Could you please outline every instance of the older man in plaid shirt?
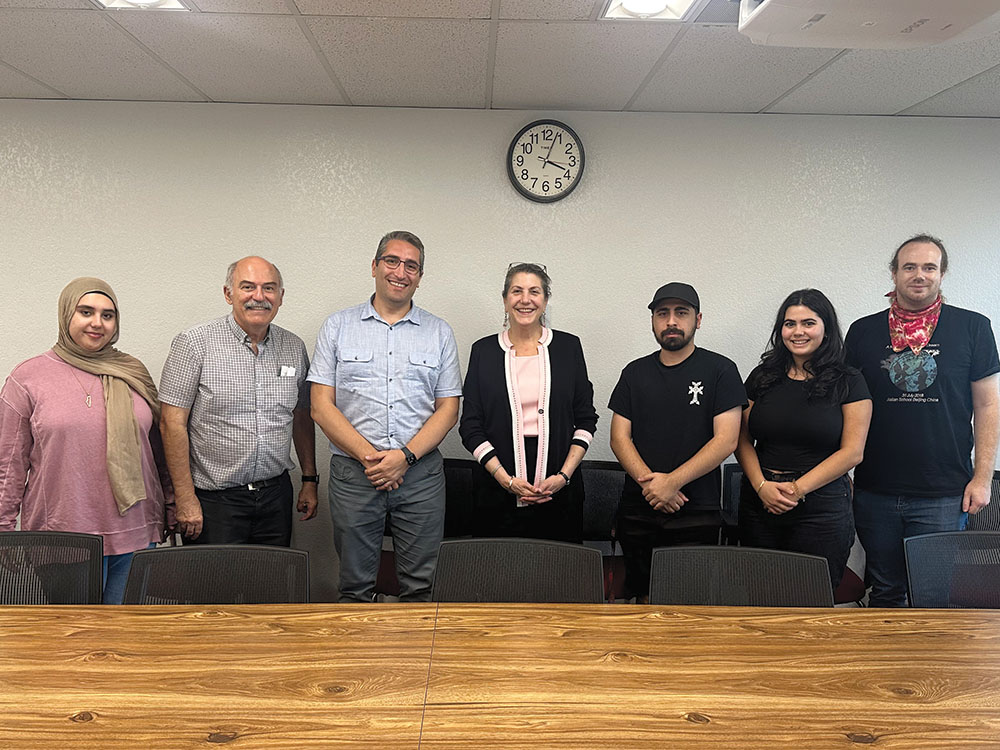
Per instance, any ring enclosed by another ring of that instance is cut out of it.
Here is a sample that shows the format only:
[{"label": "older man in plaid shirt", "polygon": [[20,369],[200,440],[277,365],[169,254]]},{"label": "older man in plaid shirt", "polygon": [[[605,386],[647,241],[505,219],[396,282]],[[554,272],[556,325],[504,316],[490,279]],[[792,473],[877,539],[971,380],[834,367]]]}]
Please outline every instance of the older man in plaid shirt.
[{"label": "older man in plaid shirt", "polygon": [[180,531],[188,541],[209,544],[253,543],[286,546],[290,544],[293,491],[289,475],[291,442],[295,446],[303,476],[297,506],[304,521],[316,515],[318,479],[315,462],[315,431],[310,412],[307,376],[310,361],[301,338],[271,323],[282,303],[284,290],[280,273],[274,265],[260,257],[249,257],[231,264],[223,290],[232,314],[190,328],[175,337],[162,374],[160,392],[162,407],[161,430],[169,469],[175,490],[177,518]]}]

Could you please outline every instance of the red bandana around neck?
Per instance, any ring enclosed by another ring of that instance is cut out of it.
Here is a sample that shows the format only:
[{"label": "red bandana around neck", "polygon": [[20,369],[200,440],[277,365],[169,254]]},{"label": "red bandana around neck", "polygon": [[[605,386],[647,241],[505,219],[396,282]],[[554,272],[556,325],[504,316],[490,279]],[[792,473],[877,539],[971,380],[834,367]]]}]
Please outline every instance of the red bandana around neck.
[{"label": "red bandana around neck", "polygon": [[929,343],[939,319],[943,299],[940,293],[932,304],[920,310],[912,311],[903,309],[899,304],[894,291],[885,295],[892,300],[888,316],[891,345],[894,352],[900,352],[909,347],[916,356]]}]

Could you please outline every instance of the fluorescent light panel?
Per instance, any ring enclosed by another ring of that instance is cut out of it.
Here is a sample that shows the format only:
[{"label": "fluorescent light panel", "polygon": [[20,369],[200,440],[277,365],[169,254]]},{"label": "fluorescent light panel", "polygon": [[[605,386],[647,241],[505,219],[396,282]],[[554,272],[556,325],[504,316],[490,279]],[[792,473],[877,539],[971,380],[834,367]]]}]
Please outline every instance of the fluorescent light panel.
[{"label": "fluorescent light panel", "polygon": [[610,0],[602,17],[606,19],[632,19],[681,21],[697,0]]},{"label": "fluorescent light panel", "polygon": [[189,9],[179,0],[97,0],[98,3],[107,9],[161,10],[168,11],[188,11]]}]

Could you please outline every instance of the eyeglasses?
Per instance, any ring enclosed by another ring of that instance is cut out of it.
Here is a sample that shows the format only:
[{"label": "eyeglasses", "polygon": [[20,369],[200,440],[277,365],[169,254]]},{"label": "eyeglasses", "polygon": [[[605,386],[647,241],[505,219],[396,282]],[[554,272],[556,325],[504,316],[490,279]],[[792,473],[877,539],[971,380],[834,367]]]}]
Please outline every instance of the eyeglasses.
[{"label": "eyeglasses", "polygon": [[382,261],[387,269],[395,269],[399,267],[401,263],[407,273],[412,275],[416,274],[422,270],[421,265],[414,261],[410,260],[403,261],[398,257],[391,255],[384,255],[376,259],[376,263]]},{"label": "eyeglasses", "polygon": [[509,264],[507,270],[508,272],[517,267],[532,267],[540,269],[547,274],[547,267],[543,264],[536,263],[530,262],[514,262]]}]

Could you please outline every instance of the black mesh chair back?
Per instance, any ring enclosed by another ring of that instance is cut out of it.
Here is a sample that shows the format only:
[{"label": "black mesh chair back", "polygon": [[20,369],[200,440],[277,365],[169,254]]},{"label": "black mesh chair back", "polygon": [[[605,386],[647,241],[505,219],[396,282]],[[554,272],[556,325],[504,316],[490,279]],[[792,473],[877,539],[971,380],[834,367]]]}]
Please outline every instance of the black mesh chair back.
[{"label": "black mesh chair back", "polygon": [[935,608],[981,608],[1000,609],[1000,531],[956,531],[929,534],[907,538],[904,542],[910,602],[912,607]]},{"label": "black mesh chair back", "polygon": [[583,539],[588,546],[598,549],[605,555],[613,555],[615,550],[615,531],[617,515],[624,485],[625,472],[617,461],[582,461],[577,474],[584,487],[583,520]]},{"label": "black mesh chair back", "polygon": [[774,550],[727,546],[680,546],[654,549],[652,557],[650,588],[650,604],[671,605],[767,606],[776,607],[833,607],[833,598],[827,561],[822,557]]},{"label": "black mesh chair back", "polygon": [[123,600],[123,604],[248,604],[271,603],[309,603],[308,552],[278,547],[247,545],[194,545],[181,547],[168,547],[138,551],[133,556]]},{"label": "black mesh chair back", "polygon": [[447,538],[467,536],[473,533],[473,476],[475,471],[483,471],[477,462],[471,459],[444,458],[443,465],[446,490],[445,530],[443,535]]},{"label": "black mesh chair back", "polygon": [[34,531],[0,532],[0,605],[100,604],[102,599],[102,569],[103,541],[101,536],[66,532]]},{"label": "black mesh chair back", "polygon": [[433,600],[439,602],[516,602],[559,603],[599,603],[603,602],[602,559],[600,551],[569,543],[530,539],[507,538],[501,539],[446,540],[440,547],[433,590]]},{"label": "black mesh chair back", "polygon": [[1000,531],[1000,471],[995,471],[991,485],[991,502],[977,513],[968,515],[967,529],[971,531]]}]

